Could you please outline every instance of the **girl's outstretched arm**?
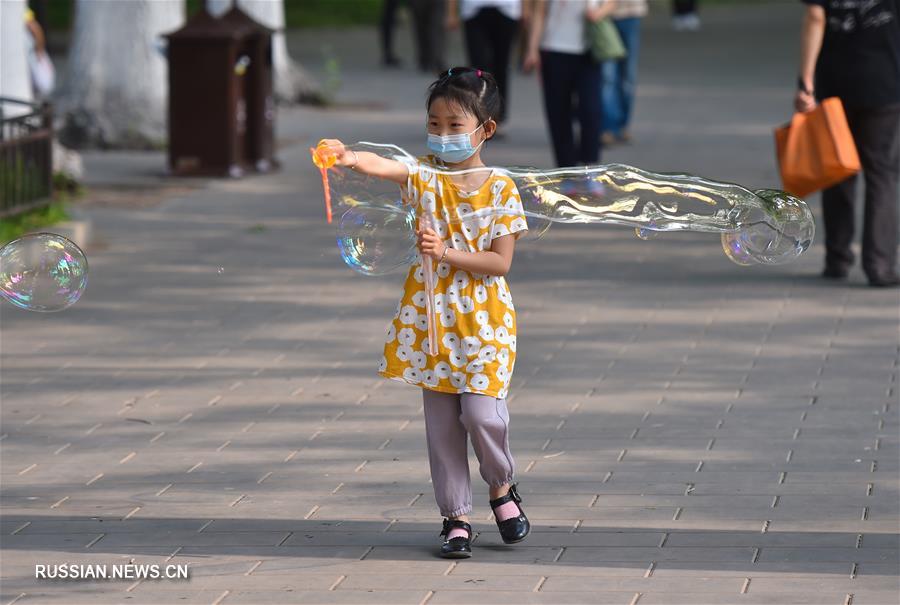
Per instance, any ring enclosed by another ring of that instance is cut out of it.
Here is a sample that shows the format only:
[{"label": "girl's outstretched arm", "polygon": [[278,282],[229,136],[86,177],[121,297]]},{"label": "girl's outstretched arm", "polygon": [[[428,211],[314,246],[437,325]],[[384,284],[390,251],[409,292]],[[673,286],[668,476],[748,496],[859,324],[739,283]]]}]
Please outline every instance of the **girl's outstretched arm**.
[{"label": "girl's outstretched arm", "polygon": [[407,166],[401,162],[382,157],[376,154],[368,152],[357,152],[348,148],[340,141],[336,139],[323,139],[318,146],[327,148],[327,153],[333,154],[336,160],[335,165],[345,166],[362,173],[392,181],[402,185],[407,183],[409,172]]}]

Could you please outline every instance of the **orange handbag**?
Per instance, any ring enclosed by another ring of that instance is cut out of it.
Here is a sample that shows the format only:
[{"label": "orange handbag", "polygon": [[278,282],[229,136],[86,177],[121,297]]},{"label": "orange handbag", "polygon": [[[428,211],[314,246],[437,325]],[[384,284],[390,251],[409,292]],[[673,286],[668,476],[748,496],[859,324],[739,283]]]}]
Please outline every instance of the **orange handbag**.
[{"label": "orange handbag", "polygon": [[825,99],[810,112],[794,114],[790,123],[775,129],[776,152],[784,190],[798,197],[804,197],[814,192],[836,184],[857,173],[861,167],[857,150],[840,99],[833,97]]}]

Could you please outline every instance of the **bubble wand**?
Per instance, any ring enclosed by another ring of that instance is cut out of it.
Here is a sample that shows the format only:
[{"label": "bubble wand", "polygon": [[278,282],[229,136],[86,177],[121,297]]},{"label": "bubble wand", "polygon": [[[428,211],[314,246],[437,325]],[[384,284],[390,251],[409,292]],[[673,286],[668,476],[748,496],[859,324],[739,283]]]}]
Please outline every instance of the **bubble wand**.
[{"label": "bubble wand", "polygon": [[[420,253],[422,264],[423,276],[426,292],[425,300],[428,338],[428,353],[433,356],[437,355],[437,332],[436,317],[434,311],[434,290],[435,286],[433,260],[430,256],[426,255]],[[420,221],[420,226],[421,230],[433,228],[433,221],[431,213],[426,207]]]},{"label": "bubble wand", "polygon": [[325,146],[324,141],[320,141],[316,148],[310,148],[313,164],[320,169],[324,192],[327,222],[330,224],[332,220],[331,198],[328,177],[328,169],[335,165],[336,160],[336,156],[331,152],[326,149],[320,149]]}]

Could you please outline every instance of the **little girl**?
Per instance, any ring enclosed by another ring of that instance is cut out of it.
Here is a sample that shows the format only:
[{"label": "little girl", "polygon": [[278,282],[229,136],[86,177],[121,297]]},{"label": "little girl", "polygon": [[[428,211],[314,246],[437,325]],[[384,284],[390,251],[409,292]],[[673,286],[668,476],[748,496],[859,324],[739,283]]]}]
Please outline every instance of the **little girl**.
[{"label": "little girl", "polygon": [[[509,419],[506,398],[516,356],[516,314],[504,276],[510,269],[516,239],[528,228],[515,183],[500,171],[487,169],[451,175],[434,172],[484,168],[480,149],[495,133],[501,100],[494,77],[479,69],[452,67],[430,86],[427,101],[427,145],[433,154],[417,160],[391,160],[371,153],[348,150],[339,140],[325,140],[338,165],[395,182],[405,188],[404,198],[416,208],[419,261],[410,268],[397,312],[389,328],[379,371],[383,376],[422,387],[428,454],[436,501],[444,519],[440,555],[449,558],[470,558],[472,496],[468,463],[467,435],[471,440],[480,465],[480,474],[490,487],[490,504],[504,543],[521,542],[531,530],[513,479],[515,467],[509,448]],[[434,270],[437,355],[429,355],[425,281],[422,262],[438,261]],[[426,211],[432,218],[431,228],[422,219]]]}]

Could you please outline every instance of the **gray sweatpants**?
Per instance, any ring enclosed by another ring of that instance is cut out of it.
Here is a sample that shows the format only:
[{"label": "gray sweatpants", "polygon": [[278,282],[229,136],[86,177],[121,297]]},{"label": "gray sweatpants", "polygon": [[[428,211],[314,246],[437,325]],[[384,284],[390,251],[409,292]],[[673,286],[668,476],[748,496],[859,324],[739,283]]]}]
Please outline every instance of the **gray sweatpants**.
[{"label": "gray sweatpants", "polygon": [[453,394],[423,389],[424,410],[428,453],[435,498],[441,514],[446,517],[455,517],[472,512],[472,496],[468,458],[467,434],[471,441],[478,461],[481,476],[491,487],[497,487],[511,482],[516,467],[509,449],[509,417],[505,399],[469,393]]}]

